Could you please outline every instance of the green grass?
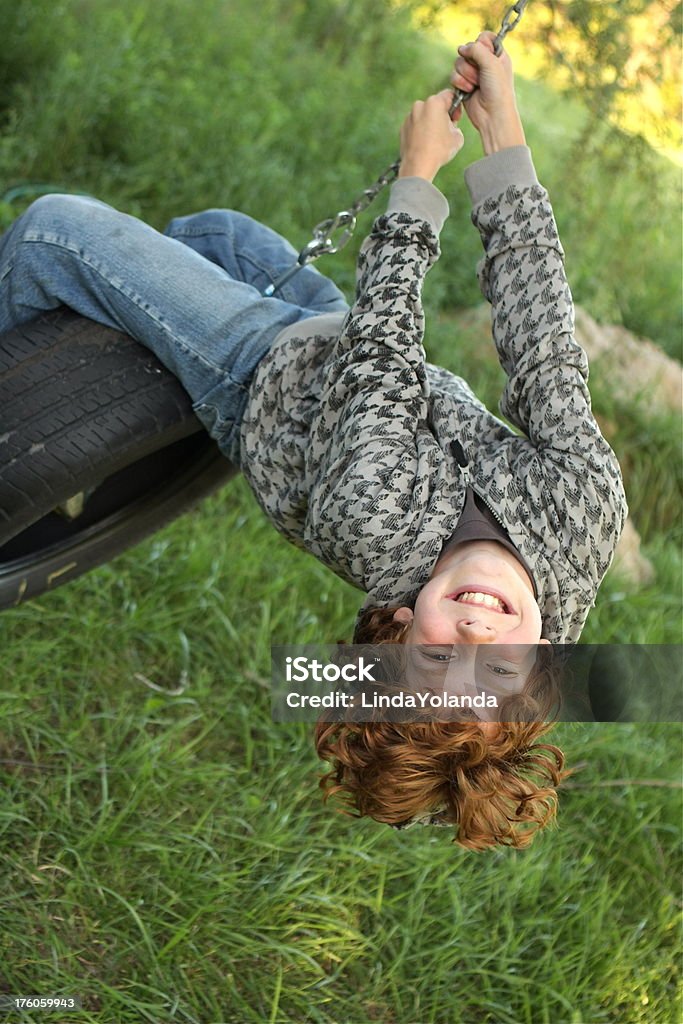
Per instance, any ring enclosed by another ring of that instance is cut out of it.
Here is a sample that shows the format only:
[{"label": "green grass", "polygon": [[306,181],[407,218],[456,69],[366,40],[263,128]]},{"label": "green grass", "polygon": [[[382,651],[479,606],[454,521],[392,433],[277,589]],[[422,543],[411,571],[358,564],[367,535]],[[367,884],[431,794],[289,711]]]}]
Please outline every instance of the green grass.
[{"label": "green grass", "polygon": [[[276,538],[239,478],[201,508],[109,565],[2,618],[4,661],[0,758],[4,798],[0,805],[2,991],[81,993],[88,1011],[68,1018],[96,1022],[245,1021],[506,1024],[672,1024],[677,1019],[680,727],[668,725],[558,726],[555,735],[571,765],[584,764],[561,796],[560,827],[539,837],[529,851],[469,855],[449,843],[446,831],[395,833],[370,821],[356,823],[323,807],[316,788],[319,769],[306,727],[275,725],[269,715],[269,643],[346,635],[357,604],[357,593]],[[613,603],[609,588],[595,615],[608,621],[637,614],[649,595]],[[141,676],[160,688],[184,691],[170,697],[148,687]]]},{"label": "green grass", "polygon": [[[558,829],[542,834],[528,851],[470,855],[449,843],[446,830],[395,832],[370,821],[354,822],[323,807],[316,786],[320,769],[306,728],[272,723],[268,694],[269,644],[348,637],[360,595],[275,535],[240,478],[201,507],[109,565],[0,618],[0,777],[0,994],[82,994],[86,1010],[61,1019],[102,1024],[254,1022],[352,1024],[674,1024],[679,1018],[681,728],[671,725],[559,725],[554,734],[571,765],[584,764],[563,789]],[[5,38],[0,76],[0,172],[6,187],[44,181],[97,195],[161,226],[172,215],[211,205],[236,205],[303,243],[310,226],[357,194],[395,156],[397,128],[411,99],[445,82],[444,48],[410,34],[400,16],[351,0],[341,22],[337,0],[247,3],[122,0],[114,6],[71,0],[56,4],[0,1]],[[665,163],[649,157],[613,169],[614,153],[581,162],[571,148],[585,115],[536,83],[520,82],[520,101],[539,172],[552,191],[575,295],[595,315],[621,321],[677,352],[680,298],[676,187]],[[592,379],[596,409],[612,423],[634,518],[657,572],[657,584],[636,594],[608,576],[583,637],[589,642],[680,642],[680,422],[619,401],[597,374]],[[430,357],[464,374],[493,407],[501,378],[486,339],[460,308],[479,301],[473,269],[481,247],[471,224],[460,169],[479,152],[471,135],[462,160],[443,174],[453,213],[444,237],[444,258],[426,286]],[[354,250],[320,264],[349,290],[353,283]],[[0,206],[0,225],[7,225],[23,203]],[[657,188],[642,184],[655,167]]]},{"label": "green grass", "polygon": [[[3,985],[8,991],[81,993],[89,1010],[72,1018],[94,1021],[236,1021],[413,1022],[663,1022],[675,1021],[679,790],[637,785],[638,780],[679,778],[680,732],[676,726],[561,726],[555,732],[571,763],[585,763],[563,795],[559,830],[541,835],[529,851],[469,855],[448,843],[446,832],[396,834],[370,821],[355,823],[324,808],[315,789],[319,769],[305,727],[274,725],[269,717],[267,636],[281,639],[306,606],[312,617],[301,625],[302,640],[345,625],[356,598],[302,555],[285,568],[285,546],[271,547],[271,586],[252,587],[255,554],[270,536],[266,523],[237,524],[248,497],[240,480],[203,510],[98,572],[4,617],[5,667],[2,706],[0,852],[3,868]],[[186,688],[173,697],[151,690],[138,675],[166,689]],[[605,781],[622,779],[617,788],[600,788]],[[316,608],[304,595],[320,593]]]}]

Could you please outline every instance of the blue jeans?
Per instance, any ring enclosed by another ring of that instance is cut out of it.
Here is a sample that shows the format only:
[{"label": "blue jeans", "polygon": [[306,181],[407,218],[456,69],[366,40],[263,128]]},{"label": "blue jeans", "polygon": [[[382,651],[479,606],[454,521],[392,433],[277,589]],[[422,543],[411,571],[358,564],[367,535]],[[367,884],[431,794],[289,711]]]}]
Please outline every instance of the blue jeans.
[{"label": "blue jeans", "polygon": [[261,291],[296,260],[296,250],[279,234],[240,212],[218,209],[172,220],[163,235],[142,222],[93,199],[52,193],[35,201],[0,239],[0,333],[62,304],[102,324],[122,330],[150,348],[179,379],[191,398],[195,413],[229,459],[239,466],[240,425],[253,372],[282,328],[320,313],[344,312],[349,308],[339,288],[312,267],[305,267],[282,288],[277,297],[263,298]]}]

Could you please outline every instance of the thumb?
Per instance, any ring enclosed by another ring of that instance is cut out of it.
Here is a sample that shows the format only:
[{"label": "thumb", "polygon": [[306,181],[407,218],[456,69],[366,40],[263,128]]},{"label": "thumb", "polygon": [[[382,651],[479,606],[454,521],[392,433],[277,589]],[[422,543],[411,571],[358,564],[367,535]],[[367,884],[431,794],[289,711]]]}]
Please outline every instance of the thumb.
[{"label": "thumb", "polygon": [[450,106],[453,99],[453,90],[451,89],[447,88],[434,95],[439,100],[447,113],[450,109]]}]

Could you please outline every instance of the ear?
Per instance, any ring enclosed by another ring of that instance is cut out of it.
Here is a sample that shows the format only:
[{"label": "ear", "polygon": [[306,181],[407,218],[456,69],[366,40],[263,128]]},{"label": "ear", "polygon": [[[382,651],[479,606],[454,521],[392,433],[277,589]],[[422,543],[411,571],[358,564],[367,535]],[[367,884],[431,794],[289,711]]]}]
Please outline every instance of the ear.
[{"label": "ear", "polygon": [[547,639],[542,638],[540,639],[539,640],[539,644],[546,645],[550,645],[551,641]]},{"label": "ear", "polygon": [[393,616],[393,621],[405,624],[408,624],[412,622],[414,617],[413,612],[409,607],[400,607],[395,612]]}]

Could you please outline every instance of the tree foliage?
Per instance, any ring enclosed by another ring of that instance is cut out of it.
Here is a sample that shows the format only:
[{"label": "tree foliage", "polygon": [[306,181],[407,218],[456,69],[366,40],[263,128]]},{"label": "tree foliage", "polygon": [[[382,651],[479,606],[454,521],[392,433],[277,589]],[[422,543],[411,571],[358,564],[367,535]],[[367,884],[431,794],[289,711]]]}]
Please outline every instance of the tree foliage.
[{"label": "tree foliage", "polygon": [[[550,79],[554,87],[582,97],[592,115],[586,126],[586,137],[595,138],[596,125],[618,127],[637,135],[645,124],[647,138],[671,149],[680,144],[680,41],[683,18],[682,0],[532,0],[525,10],[518,34],[523,34],[525,46],[534,51],[534,64],[541,76]],[[365,0],[295,0],[293,8],[308,32],[324,47],[334,42],[341,60],[345,60],[354,48],[373,47],[400,21],[410,18],[420,26],[432,25],[444,16],[475,16],[482,27],[497,28],[508,5],[488,0],[388,0],[377,0],[369,5]]]},{"label": "tree foliage", "polygon": [[601,0],[573,0],[569,2],[542,0],[536,17],[530,22],[529,31],[541,45],[545,57],[541,68],[567,92],[577,92],[583,97],[592,115],[585,131],[594,134],[596,125],[611,122],[630,131],[647,122],[648,134],[671,146],[678,142],[679,91],[677,86],[679,53],[678,43],[683,5],[675,0],[621,0],[615,3],[606,3]]}]

